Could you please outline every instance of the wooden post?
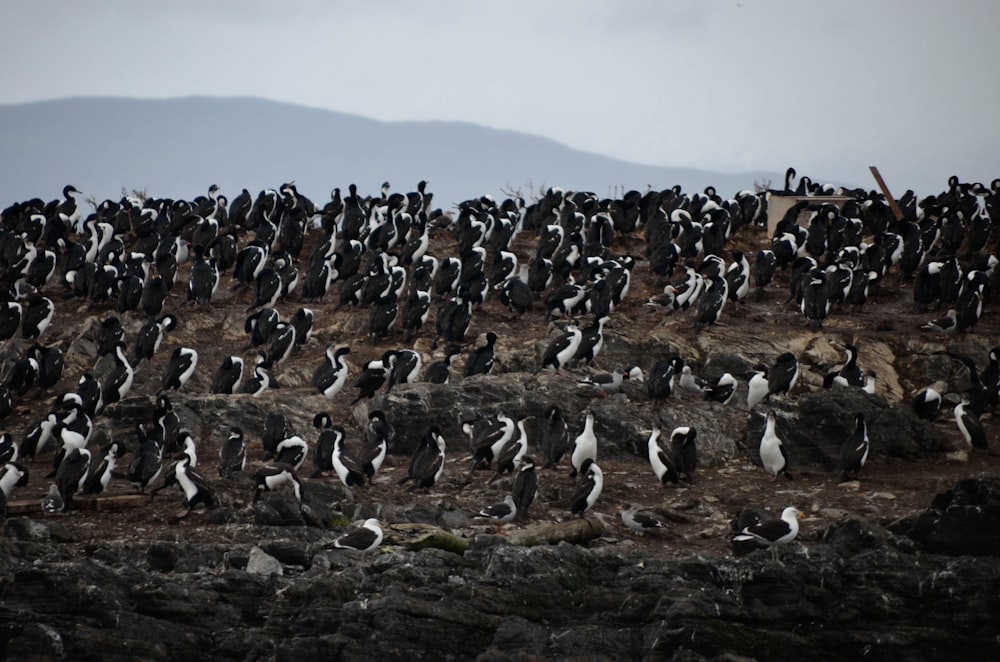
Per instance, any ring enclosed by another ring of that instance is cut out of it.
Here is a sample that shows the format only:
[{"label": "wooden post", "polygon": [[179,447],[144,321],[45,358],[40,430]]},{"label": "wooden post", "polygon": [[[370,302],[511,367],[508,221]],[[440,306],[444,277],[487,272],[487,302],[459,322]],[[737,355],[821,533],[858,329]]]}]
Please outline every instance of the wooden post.
[{"label": "wooden post", "polygon": [[903,213],[894,198],[889,191],[888,188],[878,170],[876,166],[869,166],[870,170],[878,185],[881,191],[886,198],[896,220],[901,220],[903,217]]}]

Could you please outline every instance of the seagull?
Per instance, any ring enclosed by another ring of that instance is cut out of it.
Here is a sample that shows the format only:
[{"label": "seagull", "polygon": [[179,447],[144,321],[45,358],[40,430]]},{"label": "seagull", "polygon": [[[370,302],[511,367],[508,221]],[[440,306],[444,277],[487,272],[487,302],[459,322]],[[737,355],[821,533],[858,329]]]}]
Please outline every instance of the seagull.
[{"label": "seagull", "polygon": [[611,373],[597,373],[579,381],[580,385],[592,387],[601,397],[607,397],[610,393],[615,393],[619,391],[624,380],[630,378],[629,374],[619,367]]},{"label": "seagull", "polygon": [[793,507],[787,507],[783,511],[780,519],[768,519],[746,527],[732,540],[736,541],[745,541],[754,540],[770,548],[772,560],[781,563],[778,559],[778,546],[789,543],[797,536],[799,528],[798,520],[803,518],[804,514]]},{"label": "seagull", "polygon": [[617,509],[620,513],[621,520],[628,529],[641,533],[648,531],[666,528],[662,521],[650,513],[644,511],[640,511],[636,505],[629,503],[623,503]]},{"label": "seagull", "polygon": [[953,308],[948,310],[945,317],[939,318],[928,322],[922,325],[920,329],[935,331],[948,334],[953,333],[958,330],[957,317],[957,310]]},{"label": "seagull", "polygon": [[497,525],[497,535],[503,535],[502,525],[512,520],[517,516],[517,508],[513,496],[509,494],[505,496],[503,502],[493,504],[480,510],[476,517],[491,519],[495,521]]},{"label": "seagull", "polygon": [[334,540],[332,544],[335,549],[341,549],[360,554],[372,551],[380,545],[383,539],[383,532],[376,518],[368,518],[360,527],[352,528]]}]

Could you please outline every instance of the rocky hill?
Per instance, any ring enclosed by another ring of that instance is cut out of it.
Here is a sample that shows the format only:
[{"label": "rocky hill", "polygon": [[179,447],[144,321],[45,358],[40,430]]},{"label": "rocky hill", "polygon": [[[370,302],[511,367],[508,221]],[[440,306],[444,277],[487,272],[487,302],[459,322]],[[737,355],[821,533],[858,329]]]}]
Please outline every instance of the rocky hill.
[{"label": "rocky hill", "polygon": [[[363,362],[405,347],[419,351],[425,365],[444,356],[447,343],[435,344],[436,300],[425,325],[407,342],[398,324],[371,344],[368,306],[339,306],[340,281],[322,301],[300,302],[295,291],[273,306],[287,321],[304,305],[315,313],[311,338],[271,371],[280,385],[257,396],[210,394],[214,370],[230,355],[243,356],[249,369],[256,355],[245,327],[255,288],[235,288],[230,267],[208,306],[185,305],[192,261],[183,261],[163,309],[179,319],[153,358],[139,365],[129,394],[96,417],[94,438],[125,441],[122,468],[133,460],[137,425],[151,428],[164,366],[175,347],[196,347],[200,360],[189,382],[168,394],[179,423],[196,441],[199,468],[214,493],[213,508],[186,513],[183,493],[173,486],[152,496],[116,477],[100,497],[81,497],[68,513],[43,514],[53,453],[22,462],[31,476],[9,496],[4,541],[0,648],[7,659],[233,659],[482,658],[708,659],[727,654],[774,659],[875,656],[881,659],[939,659],[959,650],[997,656],[996,622],[1000,507],[995,424],[988,408],[981,420],[989,448],[969,450],[950,410],[974,386],[1000,336],[993,297],[972,332],[949,335],[920,328],[944,310],[913,310],[913,278],[891,267],[860,309],[837,305],[815,331],[789,296],[792,270],[779,271],[760,297],[727,304],[717,322],[697,331],[694,311],[648,304],[684,271],[658,277],[650,269],[646,232],[616,233],[606,255],[634,255],[630,288],[610,317],[596,366],[538,370],[544,350],[566,321],[548,321],[541,297],[518,318],[493,295],[476,307],[449,384],[403,383],[351,405]],[[539,491],[526,519],[505,525],[506,537],[475,514],[511,490],[509,476],[490,481],[494,471],[469,471],[472,449],[461,423],[503,414],[526,421],[530,453],[541,467],[542,416],[551,403],[563,407],[572,441],[592,411],[605,487],[585,521],[571,517],[570,500],[577,486],[565,457],[557,468],[539,469]],[[97,339],[105,318],[120,316],[129,350],[148,316],[74,293],[58,272],[41,290],[55,302],[54,321],[39,342],[64,350],[65,371],[55,388],[16,395],[5,428],[17,442],[86,371],[102,372]],[[347,488],[335,477],[312,477],[315,413],[325,411],[345,429],[348,448],[358,449],[372,411],[381,409],[397,431],[388,458],[370,485]],[[678,357],[706,380],[727,371],[738,378],[737,395],[726,405],[677,389],[663,403],[649,398],[648,381],[629,380],[607,397],[580,381],[596,372],[638,366],[647,377],[654,362]],[[278,413],[309,443],[302,503],[285,487],[254,501],[254,475],[264,467],[264,423]],[[765,550],[734,549],[730,541],[736,516],[749,507],[777,513],[790,504],[806,513],[798,536],[773,563]],[[649,431],[680,426],[696,427],[699,459],[694,481],[661,486],[646,460]],[[802,373],[794,390],[749,410],[746,379],[757,364],[771,365],[785,351],[797,356]],[[448,442],[444,472],[431,489],[409,491],[401,484],[412,451],[433,424]],[[761,466],[758,450],[766,411],[775,411],[795,479],[772,481]],[[871,453],[858,479],[840,483],[839,453],[860,411],[867,419]],[[363,557],[333,549],[331,543],[351,522],[377,516],[386,532],[382,546]],[[348,384],[330,400],[313,388],[312,375],[332,345],[350,345]],[[874,377],[874,394],[857,387],[824,387],[825,377],[843,364],[846,344],[858,347],[861,368]],[[249,444],[247,469],[225,480],[217,475],[219,450],[232,427],[243,428]],[[725,260],[773,245],[761,223],[744,222],[725,244]],[[623,527],[616,506],[637,503],[667,523],[663,531],[638,535]],[[919,388],[942,381],[946,404],[935,422],[918,419],[909,403]],[[462,377],[465,359],[490,331],[498,336],[492,374]],[[429,225],[430,255],[454,255],[460,220]],[[539,236],[528,226],[508,246],[523,265],[536,255]],[[6,376],[32,342],[16,336],[3,344]],[[323,231],[312,228],[296,263],[303,274]],[[261,230],[238,225],[233,232],[241,249]],[[962,264],[970,271],[977,259],[962,252]],[[16,228],[7,210],[3,227]]]}]

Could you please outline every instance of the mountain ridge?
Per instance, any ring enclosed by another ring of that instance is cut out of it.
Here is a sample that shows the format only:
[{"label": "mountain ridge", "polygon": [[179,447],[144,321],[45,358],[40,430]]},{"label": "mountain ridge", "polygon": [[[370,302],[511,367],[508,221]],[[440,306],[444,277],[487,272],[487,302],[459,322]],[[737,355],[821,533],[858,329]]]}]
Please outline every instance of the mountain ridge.
[{"label": "mountain ridge", "polygon": [[457,121],[384,121],[347,113],[255,97],[192,96],[161,99],[94,96],[0,105],[0,204],[32,197],[52,198],[69,182],[95,199],[118,198],[122,189],[155,191],[161,195],[192,197],[216,182],[232,198],[244,187],[253,192],[294,180],[302,192],[321,203],[332,189],[356,183],[363,194],[376,194],[383,181],[389,181],[395,190],[412,190],[422,178],[435,195],[434,205],[447,208],[464,199],[485,194],[502,195],[516,190],[526,197],[551,185],[612,195],[612,190],[681,187],[698,190],[710,185],[726,196],[760,181],[777,181],[781,175],[764,171],[726,174],[705,170],[636,164],[570,147],[541,136]]}]

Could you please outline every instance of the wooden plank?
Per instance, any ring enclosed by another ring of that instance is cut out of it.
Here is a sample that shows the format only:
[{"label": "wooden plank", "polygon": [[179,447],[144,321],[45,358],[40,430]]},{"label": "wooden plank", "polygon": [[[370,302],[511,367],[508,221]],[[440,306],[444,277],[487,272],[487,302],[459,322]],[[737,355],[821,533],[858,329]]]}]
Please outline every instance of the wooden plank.
[{"label": "wooden plank", "polygon": [[870,170],[878,185],[881,191],[886,198],[896,220],[902,220],[904,214],[891,194],[878,169],[874,166],[869,166]]},{"label": "wooden plank", "polygon": [[[150,502],[152,498],[149,494],[126,494],[124,495],[92,496],[79,496],[73,498],[73,510],[94,511],[119,511],[141,506]],[[36,514],[42,514],[41,499],[29,501],[23,500],[7,502],[7,515]]]}]

